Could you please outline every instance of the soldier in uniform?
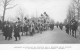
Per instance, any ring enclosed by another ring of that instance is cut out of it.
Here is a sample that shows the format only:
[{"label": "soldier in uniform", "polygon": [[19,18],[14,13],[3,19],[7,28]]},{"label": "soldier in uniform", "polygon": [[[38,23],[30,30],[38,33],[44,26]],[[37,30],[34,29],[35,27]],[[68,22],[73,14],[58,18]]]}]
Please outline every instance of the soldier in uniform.
[{"label": "soldier in uniform", "polygon": [[26,33],[26,36],[29,28],[28,25],[25,25],[23,28]]},{"label": "soldier in uniform", "polygon": [[34,24],[32,23],[30,28],[30,32],[31,36],[35,33],[34,30],[35,32],[34,28]]},{"label": "soldier in uniform", "polygon": [[12,34],[13,30],[11,25],[8,25],[8,35],[9,39],[8,40],[12,39]]},{"label": "soldier in uniform", "polygon": [[16,25],[14,29],[14,34],[15,40],[16,42],[18,37],[20,41],[21,38],[19,33],[20,31],[20,29],[18,25]]},{"label": "soldier in uniform", "polygon": [[59,26],[62,31],[63,28],[63,24],[61,22]]},{"label": "soldier in uniform", "polygon": [[40,32],[42,35],[43,28],[41,23],[40,26]]},{"label": "soldier in uniform", "polygon": [[7,27],[6,23],[3,27],[2,32],[3,32],[3,36],[5,36],[5,40],[7,40],[7,36],[8,38],[7,33]]},{"label": "soldier in uniform", "polygon": [[66,26],[66,33],[69,34],[69,30],[70,26],[69,24],[70,23],[66,24],[65,28]]},{"label": "soldier in uniform", "polygon": [[53,30],[54,28],[54,24],[52,22],[50,25],[50,29]]},{"label": "soldier in uniform", "polygon": [[5,36],[5,40],[7,40],[7,37],[9,41],[12,37],[12,29],[8,23],[6,24],[5,24],[2,30],[3,32],[3,36]]},{"label": "soldier in uniform", "polygon": [[38,24],[38,29],[39,33],[42,33],[41,28],[41,23]]},{"label": "soldier in uniform", "polygon": [[76,38],[76,31],[78,27],[78,22],[74,19],[72,19],[71,22],[71,26],[72,32],[72,36],[74,36],[74,33]]},{"label": "soldier in uniform", "polygon": [[59,25],[57,23],[56,25],[57,29]]},{"label": "soldier in uniform", "polygon": [[36,22],[34,26],[35,32],[36,33],[38,33],[38,26]]}]

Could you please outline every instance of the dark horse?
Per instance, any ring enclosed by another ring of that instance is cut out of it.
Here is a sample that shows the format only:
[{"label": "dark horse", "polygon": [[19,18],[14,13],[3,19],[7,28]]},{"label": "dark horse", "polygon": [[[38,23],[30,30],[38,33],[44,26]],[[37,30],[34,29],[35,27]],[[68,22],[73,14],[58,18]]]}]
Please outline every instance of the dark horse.
[{"label": "dark horse", "polygon": [[78,26],[78,22],[77,21],[73,19],[74,20],[71,20],[69,28],[70,34],[71,35],[72,33],[72,36],[76,38],[76,33]]}]

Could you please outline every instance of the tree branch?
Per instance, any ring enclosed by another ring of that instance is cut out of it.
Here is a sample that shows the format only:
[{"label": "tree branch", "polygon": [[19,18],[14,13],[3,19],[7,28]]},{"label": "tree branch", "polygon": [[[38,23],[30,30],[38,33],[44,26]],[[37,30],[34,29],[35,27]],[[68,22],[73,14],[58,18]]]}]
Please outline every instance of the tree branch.
[{"label": "tree branch", "polygon": [[17,6],[17,4],[11,7],[5,8],[7,9],[11,9]]},{"label": "tree branch", "polygon": [[7,7],[9,4],[12,0],[7,0],[6,5]]},{"label": "tree branch", "polygon": [[13,0],[7,0],[7,3],[9,3]]}]

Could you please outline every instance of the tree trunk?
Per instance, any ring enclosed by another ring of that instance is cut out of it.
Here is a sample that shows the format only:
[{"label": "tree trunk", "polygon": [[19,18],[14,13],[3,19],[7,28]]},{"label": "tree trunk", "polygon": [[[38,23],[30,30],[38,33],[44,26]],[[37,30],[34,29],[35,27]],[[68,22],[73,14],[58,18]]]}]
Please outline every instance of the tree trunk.
[{"label": "tree trunk", "polygon": [[3,17],[2,21],[4,22],[5,16],[6,8],[7,0],[5,0],[4,7],[3,13]]},{"label": "tree trunk", "polygon": [[78,22],[79,20],[79,0],[78,1]]},{"label": "tree trunk", "polygon": [[3,17],[2,21],[4,22],[5,16],[5,10],[6,12],[5,8],[3,12]]}]

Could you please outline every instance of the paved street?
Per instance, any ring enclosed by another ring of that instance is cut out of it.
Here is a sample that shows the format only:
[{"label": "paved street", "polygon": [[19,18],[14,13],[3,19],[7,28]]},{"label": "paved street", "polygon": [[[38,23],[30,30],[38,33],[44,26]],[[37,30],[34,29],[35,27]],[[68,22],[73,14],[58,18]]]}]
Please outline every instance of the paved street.
[{"label": "paved street", "polygon": [[61,29],[54,27],[56,28],[52,31],[46,31],[41,34],[36,34],[33,36],[23,36],[22,35],[21,40],[17,41],[13,41],[15,40],[13,36],[13,39],[8,41],[9,40],[4,40],[4,38],[1,34],[0,37],[0,44],[58,44],[56,43],[62,44],[66,44],[64,43],[71,44],[75,44],[80,43],[80,39],[79,32],[77,32],[77,38],[75,38],[65,33],[65,27],[63,30],[59,30]]}]

